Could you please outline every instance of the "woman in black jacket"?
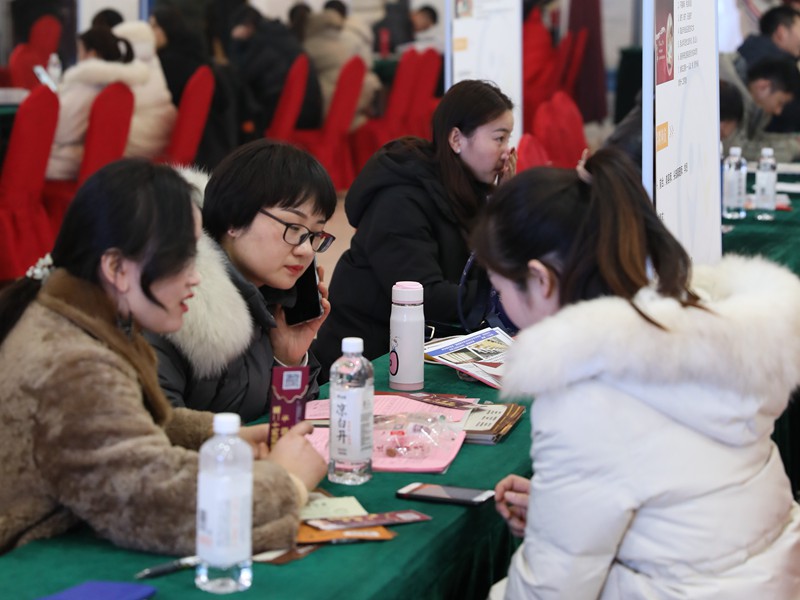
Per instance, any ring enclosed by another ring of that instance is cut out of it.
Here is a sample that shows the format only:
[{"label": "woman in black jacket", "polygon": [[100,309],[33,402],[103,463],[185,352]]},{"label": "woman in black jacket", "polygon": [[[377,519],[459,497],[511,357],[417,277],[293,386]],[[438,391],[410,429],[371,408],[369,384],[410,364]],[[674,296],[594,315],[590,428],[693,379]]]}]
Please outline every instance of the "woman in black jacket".
[{"label": "woman in black jacket", "polygon": [[462,332],[458,308],[460,292],[465,314],[481,301],[476,268],[460,291],[459,281],[470,254],[467,239],[477,216],[496,185],[516,172],[516,153],[508,144],[513,127],[512,102],[495,85],[481,81],[467,80],[454,85],[443,97],[433,116],[433,141],[406,137],[389,143],[371,158],[348,192],[344,206],[350,224],[357,229],[349,249],[339,260],[330,284],[331,314],[321,328],[313,349],[322,366],[323,377],[339,353],[340,339],[349,336],[364,337],[364,355],[371,359],[388,352],[391,287],[397,281],[417,281],[424,286],[424,306],[426,322],[435,327],[436,336]]}]

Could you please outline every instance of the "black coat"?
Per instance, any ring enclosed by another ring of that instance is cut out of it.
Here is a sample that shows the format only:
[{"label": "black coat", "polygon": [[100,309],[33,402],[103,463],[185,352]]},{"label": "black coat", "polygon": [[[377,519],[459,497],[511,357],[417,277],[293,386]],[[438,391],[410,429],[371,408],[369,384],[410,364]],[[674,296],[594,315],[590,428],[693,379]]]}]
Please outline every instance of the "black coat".
[{"label": "black coat", "polygon": [[[350,246],[337,263],[330,286],[331,313],[322,327],[312,348],[322,367],[322,377],[327,373],[330,365],[340,354],[341,339],[350,335],[364,338],[364,355],[371,359],[388,352],[392,285],[398,281],[416,281],[424,285],[424,308],[426,323],[435,326],[437,336],[462,332],[457,307],[459,281],[470,253],[463,231],[450,207],[435,164],[396,142],[392,142],[371,158],[351,187],[345,201],[345,209],[349,222],[356,230]],[[466,312],[475,303],[478,269],[473,269],[464,290]]]}]

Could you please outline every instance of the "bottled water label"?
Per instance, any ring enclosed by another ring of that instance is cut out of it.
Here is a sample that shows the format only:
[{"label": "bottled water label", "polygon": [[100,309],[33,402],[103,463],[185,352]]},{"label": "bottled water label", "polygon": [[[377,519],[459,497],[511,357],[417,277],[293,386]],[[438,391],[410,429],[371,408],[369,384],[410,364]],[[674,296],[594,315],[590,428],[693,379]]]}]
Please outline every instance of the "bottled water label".
[{"label": "bottled water label", "polygon": [[329,446],[331,460],[337,460],[353,462],[363,462],[371,459],[373,443],[373,422],[372,418],[373,390],[366,388],[340,388],[332,389],[331,402],[330,439]]},{"label": "bottled water label", "polygon": [[253,484],[252,473],[245,472],[220,475],[200,471],[198,479],[197,544],[197,553],[201,560],[212,566],[225,568],[244,561],[249,561],[252,554],[251,531],[253,497]]}]

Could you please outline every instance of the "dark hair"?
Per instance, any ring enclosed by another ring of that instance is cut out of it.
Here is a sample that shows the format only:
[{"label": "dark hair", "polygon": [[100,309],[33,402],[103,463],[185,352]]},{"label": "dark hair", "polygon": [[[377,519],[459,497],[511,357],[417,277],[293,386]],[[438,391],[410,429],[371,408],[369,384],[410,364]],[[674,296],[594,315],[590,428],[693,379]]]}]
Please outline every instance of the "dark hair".
[{"label": "dark hair", "polygon": [[117,11],[110,8],[101,10],[95,14],[91,22],[91,27],[104,27],[108,29],[111,29],[124,21],[123,16]]},{"label": "dark hair", "polygon": [[720,79],[719,88],[720,121],[732,121],[741,122],[744,112],[744,108],[743,99],[740,91],[733,83]]},{"label": "dark hair", "polygon": [[201,61],[207,60],[201,36],[191,30],[181,12],[172,6],[153,9],[151,16],[164,33],[168,48],[180,48],[183,53]]},{"label": "dark hair", "polygon": [[303,2],[298,2],[291,7],[288,13],[289,28],[298,40],[302,42],[304,40],[309,18],[312,12],[310,7]]},{"label": "dark hair", "polygon": [[513,102],[493,83],[476,80],[464,80],[454,85],[445,93],[434,112],[432,120],[432,129],[433,151],[450,204],[458,220],[466,231],[470,231],[474,220],[485,200],[489,188],[477,181],[464,163],[452,150],[449,143],[450,132],[456,127],[467,137],[471,136],[477,128],[497,118],[506,112],[513,109]]},{"label": "dark hair", "polygon": [[472,243],[479,261],[490,270],[522,286],[527,284],[529,260],[540,260],[558,280],[561,306],[609,295],[631,300],[640,288],[649,285],[648,264],[652,265],[657,277],[658,292],[676,299],[684,305],[697,306],[697,298],[688,288],[691,264],[688,254],[662,223],[641,183],[639,174],[630,159],[619,149],[609,148],[597,151],[584,165],[592,179],[590,184],[583,182],[575,169],[540,167],[524,171],[499,188],[479,220],[472,236]]},{"label": "dark hair", "polygon": [[764,13],[759,20],[759,27],[761,34],[770,37],[775,33],[778,28],[782,26],[788,28],[792,27],[795,19],[800,18],[800,13],[790,6],[783,5],[772,8]]},{"label": "dark hair", "polygon": [[434,25],[438,23],[438,13],[435,8],[430,5],[425,5],[417,9],[417,11],[426,15],[431,21]]},{"label": "dark hair", "polygon": [[332,10],[340,14],[343,18],[347,18],[348,14],[348,9],[346,5],[340,0],[329,0],[323,5],[323,10]]},{"label": "dark hair", "polygon": [[264,19],[263,15],[256,9],[248,4],[244,4],[236,9],[231,16],[229,23],[231,29],[236,26],[241,25],[249,26],[254,28],[258,28],[263,23]]},{"label": "dark hair", "polygon": [[[51,254],[54,268],[65,268],[73,276],[98,285],[101,258],[108,250],[115,249],[124,257],[138,261],[142,264],[140,283],[143,292],[149,300],[160,306],[151,291],[151,285],[159,279],[180,272],[196,254],[192,188],[172,167],[154,164],[142,159],[125,159],[105,166],[89,178],[78,191],[68,208]],[[23,277],[0,293],[0,344],[4,339],[41,288],[39,281]]]},{"label": "dark hair", "polygon": [[206,187],[203,208],[203,226],[212,238],[219,242],[228,230],[248,227],[258,214],[259,209],[272,207],[295,208],[312,198],[315,210],[323,214],[326,220],[331,218],[336,208],[336,193],[328,173],[312,155],[291,145],[266,139],[260,139],[239,147],[220,162],[213,172]]},{"label": "dark hair", "polygon": [[779,58],[765,58],[750,66],[747,71],[747,80],[748,84],[758,80],[768,80],[773,91],[781,91],[793,94],[797,91],[799,74],[794,60]]},{"label": "dark hair", "polygon": [[87,52],[93,50],[95,51],[100,59],[111,62],[117,62],[128,63],[132,61],[134,57],[132,46],[128,40],[116,36],[105,26],[93,27],[80,35],[79,38]]}]

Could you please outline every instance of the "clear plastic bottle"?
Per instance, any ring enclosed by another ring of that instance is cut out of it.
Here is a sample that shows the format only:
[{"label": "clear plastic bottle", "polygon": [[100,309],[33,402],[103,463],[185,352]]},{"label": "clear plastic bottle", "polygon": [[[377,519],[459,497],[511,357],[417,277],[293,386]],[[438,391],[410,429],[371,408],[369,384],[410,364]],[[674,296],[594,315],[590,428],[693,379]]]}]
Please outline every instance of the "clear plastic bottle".
[{"label": "clear plastic bottle", "polygon": [[212,593],[223,594],[246,590],[252,585],[252,518],[253,496],[253,455],[251,447],[239,437],[240,419],[239,414],[227,413],[214,414],[214,436],[202,445],[199,455],[198,490],[197,503],[197,534],[196,549],[200,561],[196,569],[195,583],[198,588]]},{"label": "clear plastic bottle", "polygon": [[343,338],[341,347],[344,355],[332,365],[330,375],[330,435],[329,446],[330,454],[328,478],[331,482],[349,485],[359,485],[369,480],[372,476],[374,373],[372,363],[362,356],[364,341],[360,338]]},{"label": "clear plastic bottle", "polygon": [[773,220],[776,203],[777,165],[774,157],[774,153],[772,148],[767,147],[762,149],[756,174],[755,199],[756,218],[759,220]]},{"label": "clear plastic bottle", "polygon": [[60,83],[62,74],[62,64],[59,57],[56,53],[51,53],[49,57],[46,69],[48,74],[55,84],[57,85]]},{"label": "clear plastic bottle", "polygon": [[389,387],[397,390],[410,391],[421,390],[424,386],[424,315],[423,304],[424,290],[422,285],[417,282],[400,281],[392,287],[392,306],[390,320],[390,341],[389,354],[390,358],[389,379]]},{"label": "clear plastic bottle", "polygon": [[747,162],[742,156],[742,149],[738,147],[731,147],[728,155],[723,164],[723,216],[728,219],[743,219],[746,215],[744,206],[746,195]]}]

